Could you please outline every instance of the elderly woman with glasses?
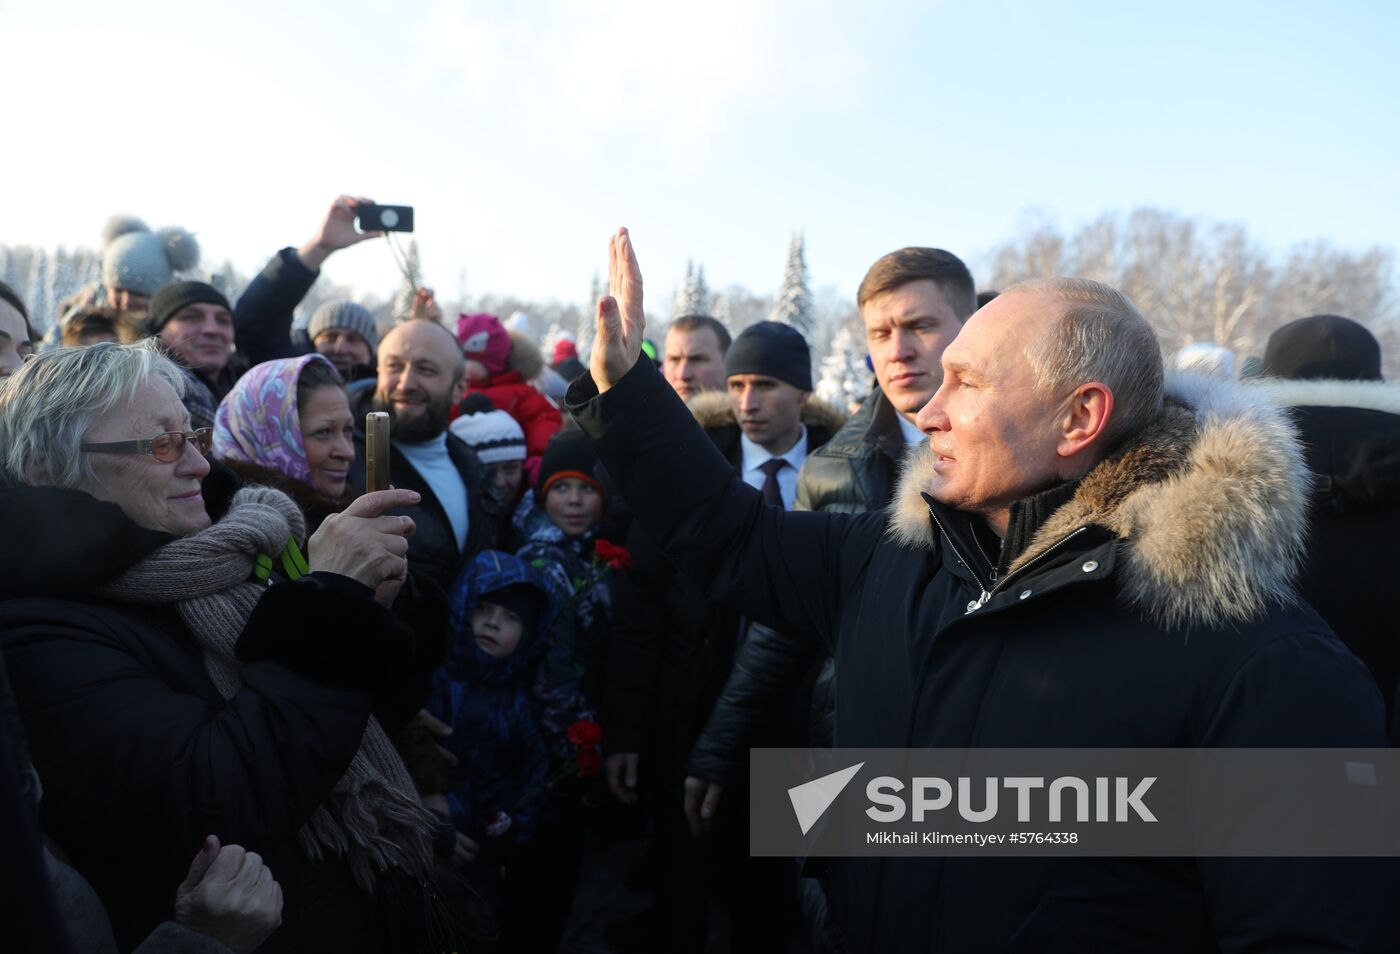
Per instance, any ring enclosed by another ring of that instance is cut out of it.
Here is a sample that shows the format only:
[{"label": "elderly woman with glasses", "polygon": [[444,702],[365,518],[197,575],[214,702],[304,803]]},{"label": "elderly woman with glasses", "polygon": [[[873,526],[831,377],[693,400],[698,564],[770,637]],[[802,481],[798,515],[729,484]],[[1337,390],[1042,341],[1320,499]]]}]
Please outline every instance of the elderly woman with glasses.
[{"label": "elderly woman with glasses", "polygon": [[275,870],[284,893],[283,922],[259,951],[405,951],[462,949],[491,929],[469,912],[446,910],[430,844],[435,819],[423,807],[375,712],[396,681],[414,672],[415,636],[387,610],[405,576],[410,519],[387,512],[417,502],[417,493],[394,490],[365,494],[306,538],[306,519],[288,496],[265,486],[211,493],[208,430],[192,430],[182,399],[185,376],[151,345],[99,345],[40,354],[0,385],[0,512],[9,540],[0,581],[0,639],[43,790],[44,826],[102,897],[124,950],[170,916],[172,898],[206,834],[248,847]]}]

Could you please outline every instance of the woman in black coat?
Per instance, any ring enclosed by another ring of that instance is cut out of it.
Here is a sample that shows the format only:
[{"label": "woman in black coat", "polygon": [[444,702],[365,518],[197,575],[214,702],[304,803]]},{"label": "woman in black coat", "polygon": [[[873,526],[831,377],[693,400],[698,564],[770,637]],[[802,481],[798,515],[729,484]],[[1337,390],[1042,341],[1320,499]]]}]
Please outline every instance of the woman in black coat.
[{"label": "woman in black coat", "polygon": [[411,491],[370,494],[323,523],[301,551],[305,520],[287,496],[266,488],[241,489],[224,508],[209,476],[208,433],[189,433],[178,370],[146,346],[100,346],[51,352],[26,364],[0,391],[0,512],[11,541],[0,577],[0,634],[36,767],[45,787],[44,826],[104,899],[123,949],[170,915],[171,900],[193,854],[209,832],[261,854],[284,888],[283,924],[260,950],[427,950],[468,940],[472,931],[434,903],[431,822],[385,735],[406,713],[390,713],[398,685],[417,683],[415,637],[387,611],[406,575],[408,519],[383,513],[416,501]]}]

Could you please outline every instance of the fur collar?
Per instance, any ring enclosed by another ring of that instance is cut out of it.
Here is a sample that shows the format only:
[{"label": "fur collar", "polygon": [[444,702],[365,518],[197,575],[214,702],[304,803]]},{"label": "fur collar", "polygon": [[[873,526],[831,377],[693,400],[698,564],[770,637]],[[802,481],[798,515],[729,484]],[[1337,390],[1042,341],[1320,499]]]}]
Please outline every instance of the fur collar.
[{"label": "fur collar", "polygon": [[[687,403],[698,423],[707,431],[729,425],[737,425],[737,420],[731,408],[727,394],[723,391],[708,391],[697,395]],[[846,422],[846,415],[834,406],[814,396],[803,407],[800,421],[810,429],[824,429],[828,435],[835,433]]]},{"label": "fur collar", "polygon": [[510,331],[511,347],[506,370],[519,372],[524,381],[532,381],[542,373],[545,367],[544,358],[537,344],[528,336],[519,332]]},{"label": "fur collar", "polygon": [[[1201,375],[1167,374],[1168,403],[1159,419],[1086,475],[1070,501],[1051,515],[1010,569],[1012,573],[1081,525],[1098,525],[1111,531],[1124,543],[1117,576],[1122,596],[1164,626],[1212,626],[1255,618],[1271,603],[1291,600],[1293,577],[1305,538],[1310,481],[1299,440],[1285,413],[1260,389]],[[933,550],[936,532],[921,494],[931,484],[933,458],[926,451],[910,457],[899,482],[888,531],[903,546]]]},{"label": "fur collar", "polygon": [[1265,394],[1276,404],[1292,407],[1339,407],[1365,409],[1400,415],[1400,386],[1387,382],[1344,380],[1296,380],[1273,378],[1262,378],[1250,381],[1246,386]]}]

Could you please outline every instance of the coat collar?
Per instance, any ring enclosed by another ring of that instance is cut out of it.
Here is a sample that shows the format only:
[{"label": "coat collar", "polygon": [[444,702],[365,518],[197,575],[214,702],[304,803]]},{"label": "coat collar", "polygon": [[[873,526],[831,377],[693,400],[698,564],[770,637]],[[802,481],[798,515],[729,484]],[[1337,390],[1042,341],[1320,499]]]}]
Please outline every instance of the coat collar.
[{"label": "coat collar", "polygon": [[[711,430],[730,425],[737,426],[737,420],[731,408],[727,394],[722,391],[707,391],[697,395],[687,402],[692,414],[704,429]],[[800,418],[809,431],[820,432],[822,443],[840,429],[847,417],[832,405],[814,396],[803,407]],[[815,442],[809,446],[809,451],[816,448]]]},{"label": "coat collar", "polygon": [[[1165,626],[1216,625],[1253,619],[1271,604],[1293,598],[1291,580],[1303,548],[1310,481],[1300,443],[1285,413],[1261,391],[1231,381],[1194,375],[1167,375],[1167,403],[1161,417],[1083,477],[1071,499],[1050,515],[1009,569],[1012,574],[1081,526],[1104,528],[1121,542],[1117,581],[1122,596]],[[889,523],[890,537],[904,547],[935,550],[939,538],[922,495],[933,484],[933,458],[924,452],[909,458],[899,481]]]}]

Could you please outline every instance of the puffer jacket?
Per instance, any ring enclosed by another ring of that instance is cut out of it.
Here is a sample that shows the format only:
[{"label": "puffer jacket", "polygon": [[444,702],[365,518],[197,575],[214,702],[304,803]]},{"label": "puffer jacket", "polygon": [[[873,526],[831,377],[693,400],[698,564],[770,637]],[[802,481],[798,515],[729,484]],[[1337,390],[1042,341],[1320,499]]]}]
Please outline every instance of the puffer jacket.
[{"label": "puffer jacket", "polygon": [[541,458],[550,440],[562,427],[562,413],[544,394],[529,383],[543,372],[545,364],[537,346],[527,337],[517,332],[510,332],[511,346],[507,368],[502,373],[470,386],[467,393],[485,395],[495,408],[511,415],[520,425],[525,434],[527,459]]},{"label": "puffer jacket", "polygon": [[[474,556],[449,597],[454,642],[446,662],[436,673],[426,709],[454,730],[447,744],[459,761],[451,776],[448,798],[454,825],[497,858],[528,842],[535,833],[549,770],[549,755],[532,706],[531,683],[548,643],[548,633],[561,597],[543,575],[512,555],[497,551],[485,551]],[[490,657],[476,643],[471,624],[472,612],[484,595],[518,584],[536,587],[545,597],[538,618],[529,621],[525,638],[515,652],[504,658]]]},{"label": "puffer jacket", "polygon": [[[835,716],[835,662],[827,648],[817,642],[788,639],[757,623],[735,657],[732,671],[690,756],[686,774],[725,785],[745,766],[756,729],[781,709],[785,699],[806,697],[800,690],[805,680],[811,679],[811,705],[807,718],[809,746],[828,747],[832,744]],[[828,512],[857,513],[885,508],[893,495],[900,459],[906,447],[895,411],[878,388],[874,388],[862,406],[829,440],[806,459],[799,475],[795,509]]]},{"label": "puffer jacket", "polygon": [[[786,632],[807,632],[835,647],[840,674],[835,743],[842,748],[1089,748],[1384,747],[1384,707],[1369,672],[1289,586],[1306,534],[1309,479],[1296,436],[1283,413],[1230,381],[1168,378],[1169,403],[1158,418],[1084,476],[1017,502],[997,566],[975,547],[982,520],[933,501],[934,458],[922,453],[905,470],[889,513],[819,514],[769,508],[702,435],[654,366],[642,360],[601,396],[587,377],[571,385],[568,406],[631,504],[634,515],[685,574],[704,581],[707,595]],[[852,952],[1203,952],[1273,950],[1391,951],[1400,932],[1395,859],[1035,858],[832,858],[826,875],[832,927]]]}]

